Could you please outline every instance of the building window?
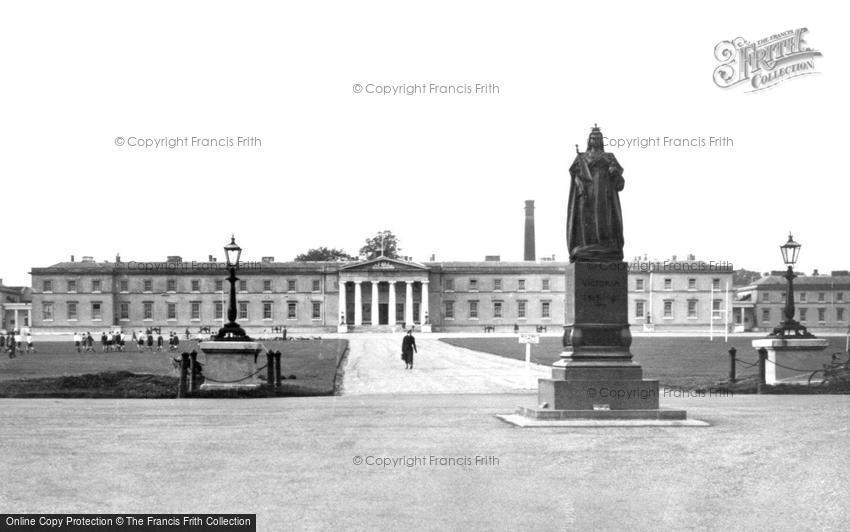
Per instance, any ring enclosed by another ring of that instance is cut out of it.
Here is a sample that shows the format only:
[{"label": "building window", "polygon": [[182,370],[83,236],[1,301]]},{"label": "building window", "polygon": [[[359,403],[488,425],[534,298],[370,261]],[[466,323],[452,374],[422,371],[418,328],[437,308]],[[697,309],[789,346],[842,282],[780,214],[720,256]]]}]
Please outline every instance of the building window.
[{"label": "building window", "polygon": [[321,283],[320,279],[313,279],[312,282],[312,291],[315,292],[320,292],[321,290]]},{"label": "building window", "polygon": [[818,320],[821,324],[822,323],[826,321],[826,309],[824,308],[819,308],[817,309],[818,315]]},{"label": "building window", "polygon": [[472,319],[478,319],[478,301],[469,301],[469,318]]},{"label": "building window", "polygon": [[176,320],[177,318],[177,307],[176,303],[167,303],[167,320]]},{"label": "building window", "polygon": [[544,301],[542,302],[541,303],[541,317],[544,319],[550,318],[550,302],[548,301]]},{"label": "building window", "polygon": [[781,300],[784,304],[786,302],[787,298],[787,294],[786,292],[782,292],[781,295]]},{"label": "building window", "polygon": [[645,318],[645,300],[636,300],[635,305],[635,318]]},{"label": "building window", "polygon": [[129,320],[129,302],[119,302],[119,320]]},{"label": "building window", "polygon": [[119,289],[120,291],[125,293],[129,291],[129,284],[127,279],[121,279],[119,282]]},{"label": "building window", "polygon": [[238,304],[238,318],[241,320],[248,320],[248,302],[240,301]]},{"label": "building window", "polygon": [[770,321],[770,309],[763,309],[762,312],[762,322],[767,323],[771,322]]},{"label": "building window", "polygon": [[176,292],[176,280],[174,279],[167,279],[166,284],[166,291],[169,292]]},{"label": "building window", "polygon": [[800,308],[800,320],[801,322],[805,322],[807,319],[807,309],[805,308]]},{"label": "building window", "polygon": [[836,320],[840,322],[843,322],[845,318],[844,319],[845,313],[845,309],[843,308],[836,308]]},{"label": "building window", "polygon": [[550,290],[550,279],[546,278],[542,279],[542,289],[543,291],[547,291]]},{"label": "building window", "polygon": [[76,302],[67,302],[67,320],[78,320],[78,310]]},{"label": "building window", "polygon": [[102,283],[100,279],[95,279],[93,280],[92,281],[92,292],[97,293],[101,292]]},{"label": "building window", "polygon": [[696,288],[696,278],[688,278],[688,289],[691,290],[695,290]]},{"label": "building window", "polygon": [[247,280],[240,280],[239,283],[239,291],[243,292],[247,292],[248,288],[247,287]]},{"label": "building window", "polygon": [[643,291],[644,289],[644,279],[636,279],[635,282],[635,290],[638,291]]},{"label": "building window", "polygon": [[446,292],[447,291],[453,291],[455,287],[454,284],[454,279],[445,279],[444,283]]},{"label": "building window", "polygon": [[153,319],[153,302],[143,302],[143,319],[149,321]]},{"label": "building window", "polygon": [[687,300],[687,317],[691,319],[697,319],[697,300]]},{"label": "building window", "polygon": [[721,299],[714,299],[712,302],[712,318],[718,318],[722,317],[722,311],[721,307],[722,301]]},{"label": "building window", "polygon": [[72,293],[76,292],[77,287],[76,280],[68,280],[67,283],[67,292]]},{"label": "building window", "polygon": [[494,288],[493,286],[494,291],[501,291],[502,289],[502,279],[500,278],[496,278],[498,279],[494,279]]},{"label": "building window", "polygon": [[469,290],[472,291],[477,291],[478,289],[478,283],[477,279],[470,279],[469,282]]},{"label": "building window", "polygon": [[673,317],[673,301],[669,300],[665,300],[663,303],[663,318],[672,319]]},{"label": "building window", "polygon": [[664,278],[664,290],[672,290],[672,279],[670,278]]},{"label": "building window", "polygon": [[526,290],[526,280],[524,279],[519,279],[518,282],[518,289],[519,291],[523,291]]},{"label": "building window", "polygon": [[193,301],[190,305],[190,319],[194,321],[200,321],[201,317],[201,302],[197,301]]},{"label": "building window", "polygon": [[223,304],[221,301],[217,301],[215,302],[214,303],[214,319],[218,320],[223,319]]},{"label": "building window", "polygon": [[218,279],[220,280],[215,280],[215,290],[216,292],[220,292],[223,291],[223,280],[222,280]]},{"label": "building window", "polygon": [[494,318],[502,318],[502,302],[500,301],[495,301],[493,304],[493,310]]},{"label": "building window", "polygon": [[42,321],[53,321],[54,317],[53,310],[53,302],[42,302]]},{"label": "building window", "polygon": [[321,302],[315,301],[313,302],[312,303],[312,318],[313,320],[317,320],[321,319]]},{"label": "building window", "polygon": [[52,292],[53,290],[53,285],[52,280],[44,280],[43,282],[43,286],[42,288],[43,292]]},{"label": "building window", "polygon": [[191,288],[192,292],[200,292],[200,280],[195,279],[191,281]]},{"label": "building window", "polygon": [[526,319],[527,315],[527,302],[524,300],[520,300],[516,303],[518,303],[518,307],[517,316],[520,319]]},{"label": "building window", "polygon": [[721,289],[720,284],[720,279],[718,278],[713,278],[712,281],[712,286],[714,290],[719,290]]},{"label": "building window", "polygon": [[819,292],[818,295],[818,302],[825,302],[825,293],[821,292]]},{"label": "building window", "polygon": [[844,294],[841,292],[839,292],[835,294],[836,301],[839,302],[843,302],[844,300]]},{"label": "building window", "polygon": [[93,321],[102,321],[102,306],[101,302],[91,302],[91,315]]},{"label": "building window", "polygon": [[263,303],[263,320],[273,320],[273,303],[271,302],[267,301]]},{"label": "building window", "polygon": [[296,302],[292,301],[288,301],[290,302],[287,302],[287,319],[297,319],[297,309]]},{"label": "building window", "polygon": [[267,279],[263,280],[263,291],[266,292],[271,292],[272,290],[272,282],[270,279]]},{"label": "building window", "polygon": [[445,301],[445,318],[448,319],[454,319],[454,301]]},{"label": "building window", "polygon": [[807,296],[806,292],[800,292],[799,295],[799,302],[803,303],[806,302],[807,302]]},{"label": "building window", "polygon": [[292,279],[288,279],[287,282],[287,291],[290,292],[295,292],[296,290],[296,280]]},{"label": "building window", "polygon": [[152,292],[152,279],[145,279],[143,282],[143,291],[146,292]]},{"label": "building window", "polygon": [[770,300],[770,295],[768,292],[764,292],[763,294],[762,292],[762,301],[765,302],[769,302]]}]

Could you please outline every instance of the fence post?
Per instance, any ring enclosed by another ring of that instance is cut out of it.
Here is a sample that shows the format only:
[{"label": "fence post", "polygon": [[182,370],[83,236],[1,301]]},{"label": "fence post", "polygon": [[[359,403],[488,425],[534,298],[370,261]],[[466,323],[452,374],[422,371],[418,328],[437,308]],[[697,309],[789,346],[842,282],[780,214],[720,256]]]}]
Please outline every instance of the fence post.
[{"label": "fence post", "polygon": [[768,354],[766,348],[759,348],[758,351],[759,359],[758,363],[759,367],[759,386],[766,384],[766,363]]},{"label": "fence post", "polygon": [[731,347],[728,351],[730,357],[730,361],[729,380],[732,383],[736,382],[736,353],[737,351],[735,347]]},{"label": "fence post", "polygon": [[274,354],[275,364],[275,373],[274,377],[275,381],[274,388],[279,388],[282,386],[281,381],[281,375],[282,371],[281,366],[281,352],[277,350]]},{"label": "fence post", "polygon": [[267,354],[267,383],[270,388],[274,386],[274,351],[269,351],[265,354]]},{"label": "fence post", "polygon": [[181,354],[180,373],[179,383],[178,390],[178,398],[185,398],[187,394],[187,376],[189,368],[189,354],[185,352]]},{"label": "fence post", "polygon": [[188,376],[189,381],[188,390],[190,394],[195,391],[198,387],[197,378],[197,352],[193,350],[189,355],[190,359],[189,371]]}]

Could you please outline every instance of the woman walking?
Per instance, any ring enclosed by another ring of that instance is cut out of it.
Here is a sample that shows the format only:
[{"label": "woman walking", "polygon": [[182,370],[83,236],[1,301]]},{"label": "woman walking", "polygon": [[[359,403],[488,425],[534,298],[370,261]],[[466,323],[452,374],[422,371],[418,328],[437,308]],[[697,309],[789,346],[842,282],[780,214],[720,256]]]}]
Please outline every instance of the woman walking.
[{"label": "woman walking", "polygon": [[402,357],[406,365],[406,369],[413,369],[413,357],[417,350],[415,340],[412,333],[413,329],[411,328],[404,337],[402,343]]}]

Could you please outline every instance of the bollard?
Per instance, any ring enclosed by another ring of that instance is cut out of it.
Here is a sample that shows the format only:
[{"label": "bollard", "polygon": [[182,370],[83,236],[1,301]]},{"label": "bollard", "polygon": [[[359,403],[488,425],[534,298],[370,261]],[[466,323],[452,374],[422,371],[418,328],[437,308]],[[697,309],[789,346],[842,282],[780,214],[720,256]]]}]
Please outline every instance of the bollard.
[{"label": "bollard", "polygon": [[735,347],[731,347],[728,351],[730,358],[730,362],[729,381],[732,383],[736,382],[736,351],[737,351]]},{"label": "bollard", "polygon": [[766,385],[766,363],[768,354],[766,348],[759,348],[758,351],[759,359],[758,363],[759,367],[759,385]]},{"label": "bollard", "polygon": [[281,379],[281,372],[282,374],[281,365],[281,352],[277,351],[274,355],[275,363],[275,376],[274,374],[275,382],[275,388],[279,388],[282,386]]},{"label": "bollard", "polygon": [[270,388],[274,386],[274,351],[267,351],[267,383]]},{"label": "bollard", "polygon": [[181,356],[180,373],[179,383],[178,388],[178,398],[185,398],[187,394],[187,376],[189,368],[189,354],[184,352]]},{"label": "bollard", "polygon": [[198,373],[197,358],[197,352],[193,350],[189,355],[190,359],[189,373],[188,375],[189,381],[188,390],[190,394],[198,389],[199,386],[197,380]]}]

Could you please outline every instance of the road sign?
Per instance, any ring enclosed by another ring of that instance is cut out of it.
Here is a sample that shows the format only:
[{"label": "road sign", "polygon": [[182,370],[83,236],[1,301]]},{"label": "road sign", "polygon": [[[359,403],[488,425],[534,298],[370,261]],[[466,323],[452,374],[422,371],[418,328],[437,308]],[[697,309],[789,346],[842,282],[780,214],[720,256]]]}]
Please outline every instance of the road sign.
[{"label": "road sign", "polygon": [[539,344],[540,338],[538,334],[530,333],[520,333],[518,339],[519,343],[524,344]]}]

